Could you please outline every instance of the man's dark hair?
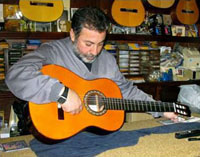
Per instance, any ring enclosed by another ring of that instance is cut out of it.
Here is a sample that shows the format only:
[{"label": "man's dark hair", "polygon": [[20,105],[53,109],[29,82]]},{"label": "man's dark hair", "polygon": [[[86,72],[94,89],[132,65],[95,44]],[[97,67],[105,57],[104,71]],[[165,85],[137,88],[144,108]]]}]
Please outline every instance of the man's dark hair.
[{"label": "man's dark hair", "polygon": [[76,37],[78,37],[80,33],[83,28],[87,28],[91,30],[95,30],[99,32],[102,32],[107,30],[108,29],[109,21],[108,17],[105,14],[101,9],[94,7],[85,7],[83,8],[79,8],[74,14],[71,20],[72,21],[71,26],[74,32]]}]

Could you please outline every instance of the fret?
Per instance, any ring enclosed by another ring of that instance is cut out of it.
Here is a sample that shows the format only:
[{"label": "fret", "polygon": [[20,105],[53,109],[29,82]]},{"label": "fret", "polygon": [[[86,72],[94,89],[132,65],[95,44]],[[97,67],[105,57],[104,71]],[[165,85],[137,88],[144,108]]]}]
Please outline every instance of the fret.
[{"label": "fret", "polygon": [[110,108],[110,109],[114,109],[112,102],[112,101],[111,97],[110,99],[107,100],[109,100]]},{"label": "fret", "polygon": [[[117,109],[120,110],[121,110],[120,104],[122,103],[116,103]],[[119,102],[121,102],[120,99]]]},{"label": "fret", "polygon": [[141,105],[142,111],[146,111],[144,109],[144,106],[141,102]]},{"label": "fret", "polygon": [[170,112],[174,111],[174,109],[172,103],[166,103],[168,107],[168,111],[172,111]]},{"label": "fret", "polygon": [[137,111],[137,105],[135,103],[134,107],[134,111]]},{"label": "fret", "polygon": [[170,109],[172,109],[170,103],[165,103],[168,107],[167,111],[174,111]]},{"label": "fret", "polygon": [[111,108],[113,107],[111,102],[110,99],[106,99],[108,100],[109,108],[109,109],[113,109]]},{"label": "fret", "polygon": [[173,110],[174,112],[174,108],[172,103],[167,103],[169,107],[169,109],[168,110],[172,112]]},{"label": "fret", "polygon": [[155,111],[159,112],[157,111],[159,111],[159,106],[156,105],[155,102],[151,102],[153,103],[155,107]]},{"label": "fret", "polygon": [[136,107],[135,111],[137,112],[139,109],[138,110],[138,105],[137,101],[134,101],[135,105],[135,109]]},{"label": "fret", "polygon": [[130,110],[128,100],[126,101],[127,109],[129,112]]},{"label": "fret", "polygon": [[104,99],[102,99],[104,104],[104,108],[108,109],[109,107],[108,99],[102,98]]},{"label": "fret", "polygon": [[176,112],[176,108],[175,105],[177,104],[173,103],[173,107],[175,112]]},{"label": "fret", "polygon": [[164,107],[164,111],[168,111],[166,109],[166,103],[162,106]]},{"label": "fret", "polygon": [[153,112],[157,111],[157,107],[155,103],[152,101],[150,103],[153,107],[154,108]]},{"label": "fret", "polygon": [[171,105],[170,104],[171,111],[174,111],[172,112],[176,111],[175,106],[174,108],[174,103],[170,103]]},{"label": "fret", "polygon": [[113,102],[115,107],[113,107],[117,110],[119,110],[118,103],[117,104],[117,99],[112,99]]},{"label": "fret", "polygon": [[130,106],[128,98],[126,101],[127,107],[127,111],[130,111]]},{"label": "fret", "polygon": [[117,103],[117,99],[113,99],[115,100],[114,103],[115,101],[115,106],[117,110],[120,110],[119,103]]},{"label": "fret", "polygon": [[105,99],[104,97],[105,107],[106,109],[110,109],[110,106],[109,99]]},{"label": "fret", "polygon": [[117,110],[120,110],[120,106],[119,103],[117,103],[115,102]]},{"label": "fret", "polygon": [[119,109],[119,104],[115,101],[114,100],[116,99],[113,99],[113,100],[115,104],[115,107],[118,111]]},{"label": "fret", "polygon": [[118,110],[120,110],[120,108],[119,104],[115,102],[116,108]]},{"label": "fret", "polygon": [[115,102],[114,104],[112,97],[111,99],[111,103],[113,107],[113,109],[117,109],[116,106]]},{"label": "fret", "polygon": [[[120,108],[121,110],[125,108],[125,107],[124,103],[123,104],[121,100],[120,103],[121,101],[120,106]],[[124,101],[124,99],[122,100]],[[126,110],[127,109],[125,109],[125,110]]]},{"label": "fret", "polygon": [[135,106],[131,104],[131,100],[129,99],[128,101],[130,105],[130,110],[133,111],[133,106]]},{"label": "fret", "polygon": [[116,110],[114,109],[116,109],[114,102],[113,104],[113,100],[114,99],[110,98],[110,101],[112,105],[112,109]]},{"label": "fret", "polygon": [[109,108],[110,109],[112,109],[112,104],[110,100],[111,99],[106,99],[108,100]]},{"label": "fret", "polygon": [[149,109],[151,106],[151,104],[147,102],[146,105],[146,109],[147,111],[151,111],[151,109]]},{"label": "fret", "polygon": [[149,103],[150,109],[150,111],[154,111],[152,109],[152,105],[150,104]]},{"label": "fret", "polygon": [[141,111],[140,107],[141,101],[135,101],[139,103],[137,103],[138,105],[138,111]]},{"label": "fret", "polygon": [[161,105],[157,105],[159,106],[159,111],[162,112],[162,110]]}]

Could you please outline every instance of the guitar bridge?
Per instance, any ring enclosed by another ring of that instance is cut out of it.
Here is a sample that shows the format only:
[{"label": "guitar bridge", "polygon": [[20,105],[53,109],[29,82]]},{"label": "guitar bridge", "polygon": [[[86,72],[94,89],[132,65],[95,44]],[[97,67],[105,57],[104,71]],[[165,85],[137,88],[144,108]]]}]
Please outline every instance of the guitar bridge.
[{"label": "guitar bridge", "polygon": [[53,7],[55,5],[52,3],[46,3],[38,2],[30,1],[30,5],[37,6],[42,6]]}]

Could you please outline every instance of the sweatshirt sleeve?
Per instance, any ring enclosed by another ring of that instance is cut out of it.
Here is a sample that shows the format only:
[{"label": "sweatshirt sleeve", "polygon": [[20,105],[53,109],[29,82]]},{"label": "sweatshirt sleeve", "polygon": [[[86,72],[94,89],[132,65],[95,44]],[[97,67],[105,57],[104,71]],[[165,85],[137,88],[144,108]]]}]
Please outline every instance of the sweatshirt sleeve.
[{"label": "sweatshirt sleeve", "polygon": [[58,80],[50,77],[41,73],[40,70],[43,66],[49,64],[53,64],[53,61],[56,60],[54,53],[54,51],[52,47],[48,45],[44,45],[34,52],[31,52],[31,53],[24,56],[8,70],[5,81],[10,91],[17,97],[23,100],[27,101],[31,101],[38,104],[47,103],[58,100],[58,95],[63,86]]}]

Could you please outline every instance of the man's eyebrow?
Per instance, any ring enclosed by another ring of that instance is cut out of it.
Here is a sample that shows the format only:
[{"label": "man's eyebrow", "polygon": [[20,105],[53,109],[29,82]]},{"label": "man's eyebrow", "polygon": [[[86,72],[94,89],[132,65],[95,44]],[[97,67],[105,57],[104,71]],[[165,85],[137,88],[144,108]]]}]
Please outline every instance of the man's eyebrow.
[{"label": "man's eyebrow", "polygon": [[[94,42],[87,40],[84,41],[90,43],[92,44],[96,44]],[[102,40],[102,41],[98,43],[98,44],[106,42],[104,41],[106,40]]]}]

